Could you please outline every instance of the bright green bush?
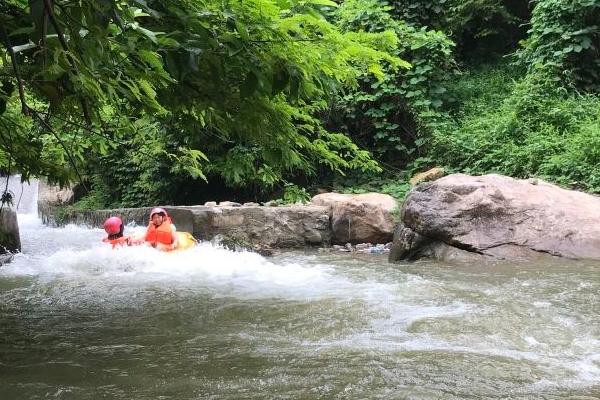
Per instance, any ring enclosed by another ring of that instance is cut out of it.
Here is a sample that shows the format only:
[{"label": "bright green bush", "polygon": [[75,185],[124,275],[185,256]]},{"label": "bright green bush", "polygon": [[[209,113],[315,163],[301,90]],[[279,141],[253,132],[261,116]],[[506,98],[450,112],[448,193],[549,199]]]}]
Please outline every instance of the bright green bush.
[{"label": "bright green bush", "polygon": [[[510,80],[509,69],[505,67],[482,75],[488,79],[482,79],[480,75],[460,83],[457,92],[464,95],[469,92],[474,96],[461,109],[454,112],[455,120],[447,120],[444,130],[435,133],[429,157],[453,170],[476,174],[495,172],[522,178],[537,176],[552,181],[593,192],[600,192],[598,169],[600,165],[600,152],[597,147],[600,142],[600,98],[592,95],[585,96],[569,93],[550,78],[540,75],[528,75],[515,81]],[[505,82],[499,93],[511,92],[505,99],[495,93],[501,81]]]},{"label": "bright green bush", "polygon": [[525,31],[521,25],[529,18],[528,4],[524,1],[514,0],[394,0],[389,2],[396,17],[410,25],[419,28],[424,27],[445,32],[457,45],[457,53],[460,59],[486,58],[491,55],[503,54],[516,48],[518,41],[524,37]]},{"label": "bright green bush", "polygon": [[557,82],[571,84],[588,91],[600,91],[600,0],[536,0],[532,16],[529,36],[524,43],[524,47],[519,53],[521,63],[527,67],[531,73],[543,73],[550,74],[551,78]]},{"label": "bright green bush", "polygon": [[397,165],[403,166],[416,156],[418,148],[424,145],[428,137],[428,125],[439,116],[439,112],[446,98],[446,84],[455,74],[457,68],[452,56],[453,44],[442,32],[413,27],[395,19],[390,15],[391,7],[378,0],[348,0],[341,5],[336,15],[336,23],[344,31],[355,31],[380,32],[389,30],[395,32],[399,39],[399,44],[394,55],[410,63],[409,68],[399,69],[385,68],[383,79],[377,80],[368,76],[363,76],[357,89],[348,91],[335,102],[333,112],[329,114],[329,125],[340,127],[350,137],[373,152],[378,159]]}]

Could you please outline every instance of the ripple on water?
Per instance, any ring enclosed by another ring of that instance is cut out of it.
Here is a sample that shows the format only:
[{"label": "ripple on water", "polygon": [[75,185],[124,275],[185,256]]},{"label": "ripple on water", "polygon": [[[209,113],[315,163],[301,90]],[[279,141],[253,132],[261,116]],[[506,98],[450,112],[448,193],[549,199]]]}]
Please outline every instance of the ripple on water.
[{"label": "ripple on water", "polygon": [[389,265],[383,258],[353,255],[288,253],[269,259],[250,253],[236,253],[206,244],[187,252],[167,254],[140,247],[112,250],[98,243],[103,231],[72,226],[59,229],[43,227],[36,218],[21,223],[25,253],[16,256],[14,262],[0,271],[0,325],[3,383],[10,398],[31,398],[55,395],[59,398],[157,398],[161,396],[176,398],[414,398],[418,399],[507,398],[600,398],[600,324],[597,317],[600,283],[596,266],[584,264],[574,266],[453,266],[428,263]]}]

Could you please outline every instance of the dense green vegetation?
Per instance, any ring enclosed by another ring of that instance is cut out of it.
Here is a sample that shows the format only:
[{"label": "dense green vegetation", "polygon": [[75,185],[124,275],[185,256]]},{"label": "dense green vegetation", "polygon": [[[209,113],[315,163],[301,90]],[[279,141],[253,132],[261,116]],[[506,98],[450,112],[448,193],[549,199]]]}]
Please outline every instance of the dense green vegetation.
[{"label": "dense green vegetation", "polygon": [[275,197],[287,202],[305,199],[318,188],[352,191],[379,190],[401,198],[412,172],[435,166],[468,173],[498,172],[516,177],[539,176],[557,183],[600,193],[600,0],[539,0],[529,3],[511,0],[454,0],[414,1],[346,0],[339,5],[329,0],[263,0],[218,2],[211,0],[77,0],[10,0],[0,3],[0,171],[47,177],[62,184],[71,182],[82,186],[81,207],[130,206],[163,203],[195,203],[207,200],[264,200]]}]

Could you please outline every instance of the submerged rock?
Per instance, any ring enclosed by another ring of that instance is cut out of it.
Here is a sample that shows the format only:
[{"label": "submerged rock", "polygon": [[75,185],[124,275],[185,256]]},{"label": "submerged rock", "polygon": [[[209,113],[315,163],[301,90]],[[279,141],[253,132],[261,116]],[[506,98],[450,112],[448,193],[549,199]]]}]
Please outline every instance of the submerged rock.
[{"label": "submerged rock", "polygon": [[0,266],[1,266],[10,262],[13,260],[14,255],[10,253],[6,253],[8,254],[0,254]]},{"label": "submerged rock", "polygon": [[461,258],[466,253],[484,258],[523,260],[549,255],[578,259],[600,259],[600,197],[564,189],[540,180],[519,180],[499,175],[472,176],[461,174],[454,174],[416,187],[409,193],[403,207],[402,225],[397,228],[390,260],[412,259],[427,256],[444,259],[451,257]]},{"label": "submerged rock", "polygon": [[394,213],[398,206],[396,200],[389,195],[377,193],[354,194],[325,193],[314,196],[310,204],[329,207],[330,212],[332,235],[332,243],[341,244],[349,242],[353,244],[369,242],[374,243],[386,243],[391,241],[395,225]]}]

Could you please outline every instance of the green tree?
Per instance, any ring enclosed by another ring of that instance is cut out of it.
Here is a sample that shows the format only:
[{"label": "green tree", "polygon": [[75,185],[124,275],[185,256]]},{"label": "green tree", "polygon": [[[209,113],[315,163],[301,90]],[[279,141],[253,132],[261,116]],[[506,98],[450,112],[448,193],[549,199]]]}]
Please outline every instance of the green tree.
[{"label": "green tree", "polygon": [[389,3],[393,8],[393,12],[397,18],[417,28],[426,27],[431,29],[445,32],[457,45],[456,53],[458,58],[464,60],[487,60],[491,56],[502,55],[517,48],[519,40],[525,37],[526,28],[522,25],[530,18],[529,2],[518,0],[395,0]]},{"label": "green tree", "polygon": [[551,74],[556,82],[566,83],[587,91],[600,91],[600,0],[577,0],[573,1],[559,0],[537,0],[533,11],[529,36],[524,43],[524,47],[519,53],[521,63],[527,67],[531,73]]},{"label": "green tree", "polygon": [[343,31],[356,31],[379,32],[390,30],[394,31],[400,39],[400,44],[395,50],[395,55],[409,62],[404,69],[386,68],[384,79],[376,80],[369,76],[362,76],[359,87],[348,91],[335,102],[336,111],[331,113],[330,123],[344,128],[349,135],[373,151],[380,159],[402,168],[417,155],[416,150],[425,144],[430,133],[430,126],[439,116],[439,112],[445,99],[446,85],[456,71],[456,65],[452,56],[453,44],[443,32],[416,28],[394,18],[390,12],[392,8],[377,0],[347,0],[337,11],[337,23]]},{"label": "green tree", "polygon": [[394,67],[401,61],[389,53],[399,43],[394,33],[342,33],[321,16],[322,10],[335,8],[335,3],[327,0],[297,1],[229,1],[105,0],[101,1],[9,0],[1,5],[0,123],[21,126],[15,132],[24,144],[34,135],[38,151],[31,158],[8,138],[0,143],[0,168],[22,170],[25,174],[46,175],[62,182],[87,174],[109,176],[120,162],[133,177],[120,185],[142,180],[140,191],[131,194],[131,202],[139,202],[151,190],[158,173],[197,178],[220,175],[233,186],[256,182],[269,186],[285,179],[285,175],[301,171],[311,175],[319,164],[335,170],[358,168],[377,170],[377,164],[344,135],[325,129],[317,116],[343,86],[354,85],[364,71],[382,79],[382,62]]}]

